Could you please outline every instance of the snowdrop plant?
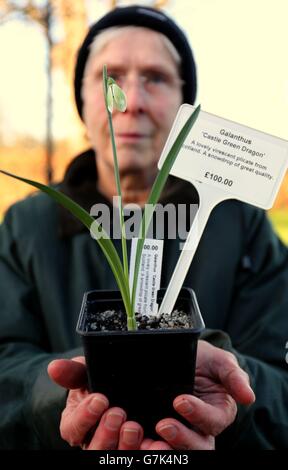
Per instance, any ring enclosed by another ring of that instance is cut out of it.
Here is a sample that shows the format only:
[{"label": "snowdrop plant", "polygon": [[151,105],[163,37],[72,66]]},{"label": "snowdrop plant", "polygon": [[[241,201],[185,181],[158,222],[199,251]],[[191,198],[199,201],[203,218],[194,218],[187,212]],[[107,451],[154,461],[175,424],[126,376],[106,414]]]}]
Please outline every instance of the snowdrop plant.
[{"label": "snowdrop plant", "polygon": [[134,310],[137,284],[142,250],[153,212],[170,172],[176,158],[187,136],[198,116],[200,109],[200,105],[197,107],[182,128],[174,142],[154,182],[144,211],[138,239],[136,252],[133,283],[131,290],[129,283],[129,274],[126,239],[119,170],[112,118],[113,108],[121,112],[125,112],[126,108],[126,97],[123,91],[112,78],[107,76],[107,70],[105,65],[103,71],[103,90],[108,119],[113,153],[115,178],[119,204],[119,211],[121,228],[122,256],[122,262],[113,243],[103,228],[89,213],[67,196],[56,189],[35,181],[28,179],[0,170],[0,172],[33,186],[49,195],[53,199],[67,209],[89,229],[91,234],[95,233],[95,239],[99,244],[111,268],[120,291],[127,316],[127,330],[136,330],[137,327]]}]

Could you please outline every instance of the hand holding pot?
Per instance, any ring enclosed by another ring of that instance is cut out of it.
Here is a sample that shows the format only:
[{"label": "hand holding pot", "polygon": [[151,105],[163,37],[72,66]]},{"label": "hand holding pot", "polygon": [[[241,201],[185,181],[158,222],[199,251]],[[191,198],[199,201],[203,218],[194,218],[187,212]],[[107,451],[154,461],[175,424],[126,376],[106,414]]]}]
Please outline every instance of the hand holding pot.
[{"label": "hand holding pot", "polygon": [[69,389],[66,406],[62,414],[60,425],[60,431],[62,438],[72,446],[79,446],[86,450],[107,450],[111,449],[130,450],[139,449],[141,443],[143,439],[143,429],[138,423],[130,421],[126,421],[126,414],[124,410],[118,407],[109,408],[109,401],[103,394],[97,393],[89,393],[87,389],[87,382],[86,369],[84,357],[78,357],[71,360],[62,359],[53,361],[48,365],[48,372],[51,379],[63,387]]},{"label": "hand holding pot", "polygon": [[[62,415],[60,426],[61,437],[74,446],[80,446],[85,449],[105,450],[112,449],[132,450],[137,449],[147,450],[166,449],[215,449],[215,437],[223,431],[234,421],[237,410],[236,402],[249,405],[256,399],[249,385],[248,375],[240,368],[234,355],[211,345],[205,341],[199,341],[196,366],[195,385],[195,396],[189,395],[183,395],[176,397],[173,404],[176,411],[186,419],[193,426],[193,430],[185,426],[175,419],[167,418],[160,421],[155,428],[164,441],[154,441],[150,439],[143,439],[143,429],[138,423],[126,420],[126,412],[118,407],[109,408],[109,401],[104,395],[97,393],[89,394],[86,385],[86,369],[83,357],[72,360],[57,360],[50,363],[48,370],[50,377],[57,383],[69,390],[66,407]],[[89,444],[85,443],[89,435]],[[97,430],[93,430],[98,423]]]},{"label": "hand holding pot", "polygon": [[[225,430],[235,419],[237,411],[237,403],[248,405],[254,402],[255,396],[249,384],[249,378],[245,371],[241,369],[235,356],[231,353],[211,345],[201,339],[198,343],[195,378],[194,395],[182,395],[175,398],[173,405],[176,411],[186,419],[192,426],[193,430],[185,426],[177,420],[169,418],[161,420],[156,427],[158,433],[173,449],[206,450],[215,449],[215,437]],[[141,446],[142,450],[157,449],[153,440],[144,440]]]}]

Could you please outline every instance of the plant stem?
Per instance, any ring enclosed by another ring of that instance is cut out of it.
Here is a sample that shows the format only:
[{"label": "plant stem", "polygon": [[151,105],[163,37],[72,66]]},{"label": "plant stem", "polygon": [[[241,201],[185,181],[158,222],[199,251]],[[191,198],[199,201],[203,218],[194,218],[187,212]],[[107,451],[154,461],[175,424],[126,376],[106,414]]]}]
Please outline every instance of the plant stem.
[{"label": "plant stem", "polygon": [[[128,257],[127,253],[126,232],[124,219],[124,215],[122,201],[122,194],[120,182],[119,168],[118,165],[116,146],[115,142],[113,125],[112,120],[112,116],[109,110],[107,109],[108,114],[109,128],[111,137],[113,154],[114,162],[114,169],[116,185],[118,195],[119,205],[119,214],[121,230],[122,257],[125,281],[129,287],[129,278]],[[136,330],[137,328],[136,322],[134,316],[134,310],[131,303],[131,297],[130,299],[128,311],[126,306],[127,322],[127,326],[128,330]]]},{"label": "plant stem", "polygon": [[137,325],[134,313],[133,311],[133,315],[129,316],[127,316],[127,327],[128,331],[133,331],[137,330]]},{"label": "plant stem", "polygon": [[[128,290],[130,293],[129,286],[129,278],[128,257],[127,252],[126,233],[122,200],[122,195],[118,162],[113,125],[112,118],[112,114],[108,108],[107,101],[107,93],[108,89],[107,80],[107,69],[104,65],[103,72],[103,81],[105,101],[106,108],[108,116],[109,128],[111,138],[113,155],[114,165],[114,171],[116,186],[119,202],[119,213],[121,232],[122,256],[124,276],[126,285],[128,286]],[[127,326],[128,330],[136,330],[137,328],[134,312],[131,301],[133,296],[129,295],[129,306],[125,305],[127,317]]]},{"label": "plant stem", "polygon": [[127,279],[129,279],[128,258],[127,254],[126,233],[125,225],[124,220],[124,215],[122,201],[122,194],[120,182],[120,178],[118,164],[114,134],[112,119],[111,113],[108,111],[109,128],[112,142],[112,146],[114,162],[115,178],[117,191],[119,199],[119,213],[121,229],[122,254],[123,259],[123,263],[124,273]]}]

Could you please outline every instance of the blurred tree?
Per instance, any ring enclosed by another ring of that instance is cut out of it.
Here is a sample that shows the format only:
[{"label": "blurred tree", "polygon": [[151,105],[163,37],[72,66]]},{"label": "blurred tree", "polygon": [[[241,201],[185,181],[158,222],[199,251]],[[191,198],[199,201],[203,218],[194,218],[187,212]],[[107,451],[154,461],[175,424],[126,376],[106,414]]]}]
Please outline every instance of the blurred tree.
[{"label": "blurred tree", "polygon": [[[53,67],[61,67],[64,71],[68,79],[71,80],[75,50],[80,42],[87,25],[87,18],[84,0],[52,0],[0,0],[0,24],[14,19],[18,19],[24,21],[32,21],[41,26],[47,42],[47,59],[46,63],[47,85],[46,114],[46,179],[49,184],[53,180],[52,161],[54,149],[54,144],[52,132],[52,112],[53,104],[52,81],[52,71]],[[64,32],[60,41],[54,31],[56,24],[60,23]]]},{"label": "blurred tree", "polygon": [[72,77],[75,63],[75,52],[82,40],[86,31],[88,22],[85,0],[53,0],[50,2],[53,6],[53,11],[56,17],[61,23],[64,32],[62,40],[57,42],[54,46],[52,52],[52,60],[53,66],[63,68],[69,80]]}]

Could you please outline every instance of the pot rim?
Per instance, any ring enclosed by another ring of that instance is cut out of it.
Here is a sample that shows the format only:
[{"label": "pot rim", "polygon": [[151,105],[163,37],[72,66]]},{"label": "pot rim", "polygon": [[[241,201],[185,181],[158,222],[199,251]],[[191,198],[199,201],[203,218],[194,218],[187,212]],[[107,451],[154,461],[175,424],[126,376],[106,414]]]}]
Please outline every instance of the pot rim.
[{"label": "pot rim", "polygon": [[[109,336],[118,337],[126,337],[148,335],[173,335],[177,334],[186,335],[198,335],[206,328],[201,313],[195,293],[192,288],[182,287],[177,300],[185,294],[186,300],[188,297],[192,304],[194,315],[193,320],[196,324],[194,328],[163,328],[144,330],[139,329],[134,331],[123,330],[95,331],[84,331],[83,326],[85,321],[86,309],[85,307],[87,302],[88,296],[97,292],[100,295],[104,295],[100,302],[111,301],[122,301],[120,292],[117,290],[91,290],[84,293],[80,312],[76,328],[76,332],[82,336],[89,337],[105,337]],[[157,299],[160,301],[167,289],[163,288],[158,291]]]}]

